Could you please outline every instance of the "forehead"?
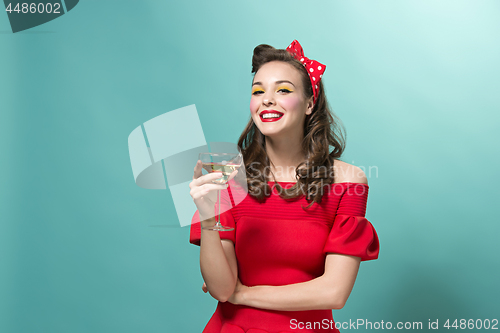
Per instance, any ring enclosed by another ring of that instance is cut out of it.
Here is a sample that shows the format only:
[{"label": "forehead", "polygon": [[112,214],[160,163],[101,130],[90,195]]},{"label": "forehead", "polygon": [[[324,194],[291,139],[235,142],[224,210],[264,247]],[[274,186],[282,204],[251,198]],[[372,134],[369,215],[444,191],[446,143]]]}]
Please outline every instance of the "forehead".
[{"label": "forehead", "polygon": [[301,84],[301,74],[295,67],[290,64],[284,62],[278,61],[272,61],[261,66],[261,67],[257,72],[254,77],[253,82],[260,82],[263,84],[272,83],[276,81],[285,80],[291,81],[295,85],[297,86]]}]

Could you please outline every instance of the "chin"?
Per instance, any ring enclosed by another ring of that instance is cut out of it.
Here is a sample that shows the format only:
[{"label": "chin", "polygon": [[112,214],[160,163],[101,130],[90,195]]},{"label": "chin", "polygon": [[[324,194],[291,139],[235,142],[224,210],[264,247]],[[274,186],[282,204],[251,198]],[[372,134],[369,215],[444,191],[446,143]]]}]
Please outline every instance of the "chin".
[{"label": "chin", "polygon": [[268,132],[266,133],[262,132],[262,134],[266,137],[276,137],[279,133],[272,132]]},{"label": "chin", "polygon": [[283,131],[279,130],[268,130],[266,131],[261,131],[262,134],[267,137],[273,138],[278,137],[283,134]]},{"label": "chin", "polygon": [[266,126],[259,126],[262,124],[257,125],[256,123],[256,126],[259,130],[264,136],[273,136],[278,134],[282,131],[276,128],[266,128]]}]

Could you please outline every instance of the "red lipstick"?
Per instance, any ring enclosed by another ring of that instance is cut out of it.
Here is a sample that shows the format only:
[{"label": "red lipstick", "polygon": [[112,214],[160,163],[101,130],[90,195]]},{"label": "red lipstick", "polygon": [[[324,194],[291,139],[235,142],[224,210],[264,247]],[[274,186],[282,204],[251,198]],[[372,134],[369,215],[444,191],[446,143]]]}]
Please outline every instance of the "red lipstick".
[{"label": "red lipstick", "polygon": [[[259,115],[262,122],[272,122],[280,120],[284,114],[281,112],[274,110],[263,110]],[[265,115],[270,115],[266,117],[262,117]]]}]

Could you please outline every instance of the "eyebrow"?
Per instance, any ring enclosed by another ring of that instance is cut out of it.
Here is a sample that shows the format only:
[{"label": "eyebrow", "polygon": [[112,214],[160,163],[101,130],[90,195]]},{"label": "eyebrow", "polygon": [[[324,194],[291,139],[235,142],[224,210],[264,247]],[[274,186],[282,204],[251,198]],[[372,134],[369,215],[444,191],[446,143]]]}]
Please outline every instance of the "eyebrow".
[{"label": "eyebrow", "polygon": [[[295,87],[295,86],[291,81],[285,80],[278,80],[280,81],[276,81],[275,84],[288,83],[289,83],[293,86]],[[260,82],[254,82],[252,85],[252,86],[257,85],[262,85],[262,83]]]}]

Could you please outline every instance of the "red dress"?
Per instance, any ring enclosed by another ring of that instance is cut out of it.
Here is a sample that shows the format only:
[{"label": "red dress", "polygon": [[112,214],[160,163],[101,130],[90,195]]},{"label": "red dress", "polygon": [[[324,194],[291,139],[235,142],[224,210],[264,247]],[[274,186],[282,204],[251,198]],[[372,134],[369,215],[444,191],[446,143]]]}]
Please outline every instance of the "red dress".
[{"label": "red dress", "polygon": [[[238,267],[238,276],[243,285],[249,286],[262,285],[285,285],[308,281],[320,276],[324,273],[326,253],[337,253],[361,257],[361,261],[378,259],[379,243],[375,229],[365,217],[368,189],[368,185],[359,183],[337,183],[326,187],[320,204],[315,203],[308,209],[301,209],[309,204],[303,195],[299,198],[286,200],[279,197],[277,189],[273,188],[272,194],[262,204],[248,194],[240,203],[221,215],[221,224],[235,227],[234,231],[219,232],[221,239],[229,239],[234,243]],[[203,333],[241,333],[340,332],[335,328],[331,310],[285,311],[266,310],[219,301],[215,312],[204,329]],[[191,226],[190,243],[200,245],[200,227],[198,213],[196,212]],[[232,201],[231,189],[221,192],[222,203]],[[279,182],[282,187],[291,187],[295,183],[287,182]],[[316,329],[300,329],[308,324]]]}]

